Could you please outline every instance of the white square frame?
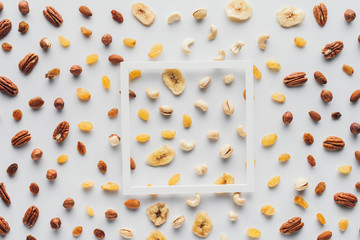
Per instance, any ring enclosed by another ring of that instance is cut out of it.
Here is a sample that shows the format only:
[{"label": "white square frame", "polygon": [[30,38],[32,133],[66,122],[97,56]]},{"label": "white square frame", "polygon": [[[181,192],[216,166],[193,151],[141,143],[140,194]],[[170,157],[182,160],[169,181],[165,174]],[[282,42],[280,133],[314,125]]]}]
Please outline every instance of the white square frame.
[{"label": "white square frame", "polygon": [[[204,193],[249,192],[253,192],[255,184],[254,153],[254,113],[253,65],[251,61],[242,60],[240,61],[181,61],[163,62],[159,61],[153,62],[122,62],[120,68],[121,107],[121,129],[122,137],[121,141],[122,151],[122,191],[124,195],[164,194],[183,194]],[[158,69],[162,70],[167,68],[192,69],[220,69],[233,68],[245,70],[246,103],[245,110],[247,136],[246,137],[246,159],[247,163],[246,172],[246,183],[226,185],[213,185],[215,184],[199,185],[149,186],[131,186],[130,153],[130,126],[129,89],[129,70],[140,69]]]}]

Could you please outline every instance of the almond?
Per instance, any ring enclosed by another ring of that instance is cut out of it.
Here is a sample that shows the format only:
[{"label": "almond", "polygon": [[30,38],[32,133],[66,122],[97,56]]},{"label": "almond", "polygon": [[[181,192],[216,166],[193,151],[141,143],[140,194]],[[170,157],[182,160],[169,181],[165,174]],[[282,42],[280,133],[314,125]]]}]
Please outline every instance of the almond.
[{"label": "almond", "polygon": [[120,63],[124,61],[124,60],[121,56],[116,54],[111,54],[113,55],[110,55],[108,59],[109,61],[109,62],[117,64],[118,63]]},{"label": "almond", "polygon": [[92,11],[86,6],[80,6],[79,9],[80,12],[83,16],[88,17],[92,16]]},{"label": "almond", "polygon": [[132,209],[137,209],[140,205],[140,201],[139,201],[136,199],[128,199],[128,200],[124,202],[124,204],[127,208]]},{"label": "almond", "polygon": [[136,164],[134,160],[132,160],[134,159],[130,157],[130,168],[131,170],[135,170],[136,168]]},{"label": "almond", "polygon": [[353,102],[354,103],[358,101],[360,97],[360,90],[358,89],[356,90],[352,93],[352,94],[350,98],[350,102]]},{"label": "almond", "polygon": [[309,114],[310,118],[314,121],[317,122],[321,120],[321,116],[318,112],[312,111],[310,111]]},{"label": "almond", "polygon": [[332,232],[330,231],[326,231],[322,233],[317,237],[317,240],[327,240],[331,238],[332,236]]}]

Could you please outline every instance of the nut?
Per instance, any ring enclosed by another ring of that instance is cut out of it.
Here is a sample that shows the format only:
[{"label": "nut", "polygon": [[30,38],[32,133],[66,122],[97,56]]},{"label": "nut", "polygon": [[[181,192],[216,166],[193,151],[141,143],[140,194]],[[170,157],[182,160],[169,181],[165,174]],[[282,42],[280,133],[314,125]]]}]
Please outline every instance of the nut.
[{"label": "nut", "polygon": [[355,151],[355,157],[358,162],[360,162],[360,151]]},{"label": "nut", "polygon": [[22,218],[23,224],[28,225],[26,226],[30,228],[32,227],[36,224],[39,214],[39,210],[36,206],[32,205],[34,206],[30,206],[25,213],[23,219]]},{"label": "nut", "polygon": [[165,105],[159,107],[160,113],[164,115],[165,116],[171,116],[173,112],[173,108],[169,106],[163,106]]},{"label": "nut", "polygon": [[309,145],[313,144],[314,140],[314,136],[313,138],[312,134],[308,133],[304,133],[303,138],[304,142],[308,145]]},{"label": "nut", "polygon": [[10,205],[11,204],[11,200],[6,190],[4,183],[0,183],[0,197],[4,202],[5,203],[8,205]]},{"label": "nut", "polygon": [[350,98],[350,102],[354,103],[358,101],[360,98],[360,89],[355,90],[351,95]]},{"label": "nut", "polygon": [[359,134],[360,134],[360,124],[355,122],[351,124],[350,129],[351,132],[356,135]]},{"label": "nut", "polygon": [[283,234],[288,235],[293,234],[301,230],[304,225],[300,217],[295,217],[288,220],[288,221],[283,224],[282,225],[280,228],[280,232]]},{"label": "nut", "polygon": [[360,182],[358,182],[355,184],[355,188],[359,191],[360,191]]},{"label": "nut", "polygon": [[99,229],[94,229],[94,233],[93,231],[95,237],[99,239],[101,239],[105,238],[105,232],[103,230]]},{"label": "nut", "polygon": [[245,198],[241,198],[241,194],[240,192],[236,192],[234,193],[233,194],[233,200],[235,204],[240,205],[244,205],[246,202]]},{"label": "nut", "polygon": [[327,8],[325,4],[323,3],[318,4],[320,5],[315,5],[313,9],[313,12],[315,19],[320,26],[324,26],[326,24],[327,20]]},{"label": "nut", "polygon": [[350,193],[339,192],[334,195],[334,201],[339,205],[344,207],[351,208],[355,207],[356,204],[358,200],[356,196]]},{"label": "nut", "polygon": [[321,99],[325,102],[331,102],[333,98],[332,92],[329,90],[325,90],[325,89],[321,91]]},{"label": "nut", "polygon": [[3,11],[4,7],[3,3],[1,1],[0,3],[0,13]]},{"label": "nut", "polygon": [[132,209],[136,209],[140,207],[140,201],[136,199],[129,199],[125,201],[124,204],[127,208]]},{"label": "nut", "polygon": [[67,137],[69,133],[70,124],[66,121],[62,121],[64,122],[59,123],[57,127],[55,129],[53,133],[53,140],[56,140],[58,144],[59,143],[63,142]]},{"label": "nut", "polygon": [[56,99],[55,99],[54,103],[54,107],[58,110],[62,110],[64,107],[64,102],[62,98],[58,98]]},{"label": "nut", "polygon": [[196,145],[194,141],[188,142],[187,142],[183,140],[181,140],[179,146],[180,144],[180,148],[184,151],[190,151],[194,149],[195,145]]},{"label": "nut", "polygon": [[235,42],[230,48],[230,51],[234,53],[235,54],[237,54],[241,51],[242,47],[246,44],[242,43],[244,42],[239,41]]},{"label": "nut", "polygon": [[218,33],[218,28],[214,25],[210,25],[210,32],[207,36],[208,39],[211,40],[215,39]]},{"label": "nut", "polygon": [[305,178],[300,178],[296,180],[294,184],[294,186],[295,190],[299,191],[303,191],[307,189],[309,185],[308,180]]},{"label": "nut", "polygon": [[91,10],[86,6],[83,5],[79,7],[79,11],[83,16],[87,17],[91,17],[93,15]]},{"label": "nut", "polygon": [[332,232],[330,231],[326,231],[324,232],[319,235],[318,234],[317,240],[327,240],[331,239],[332,235]]},{"label": "nut", "polygon": [[101,161],[98,161],[97,166],[100,172],[104,174],[107,172],[107,165],[103,160],[99,160]]},{"label": "nut", "polygon": [[39,188],[38,184],[34,183],[31,183],[29,187],[31,193],[36,195],[37,194],[39,193]]},{"label": "nut", "polygon": [[238,213],[237,215],[234,211],[229,211],[228,214],[229,220],[233,222],[236,221],[237,221],[238,217]]},{"label": "nut", "polygon": [[335,42],[330,43],[326,45],[325,46],[322,50],[322,54],[323,54],[325,59],[330,59],[335,57],[343,50],[344,46],[343,42],[339,41],[335,41]]},{"label": "nut", "polygon": [[73,65],[70,69],[71,74],[73,74],[75,76],[79,76],[82,72],[82,67],[78,65]]},{"label": "nut", "polygon": [[11,144],[15,147],[20,147],[24,145],[30,141],[31,140],[31,136],[29,132],[27,130],[24,130],[20,131],[16,134],[15,135],[11,140]]},{"label": "nut", "polygon": [[54,169],[49,169],[47,172],[46,177],[48,180],[53,181],[57,178],[57,171]]},{"label": "nut", "polygon": [[321,115],[317,112],[313,111],[309,111],[309,115],[312,120],[316,122],[320,121],[321,119]]},{"label": "nut", "polygon": [[200,109],[204,112],[208,110],[208,104],[205,100],[199,99],[200,100],[196,100],[194,103],[194,106]]},{"label": "nut", "polygon": [[153,91],[148,88],[147,89],[146,87],[145,92],[150,99],[156,99],[158,98],[160,93],[158,89],[154,89]]},{"label": "nut", "polygon": [[187,54],[191,53],[191,49],[188,47],[194,43],[194,39],[192,38],[189,38],[185,39],[182,43],[182,51]]},{"label": "nut", "polygon": [[105,213],[105,217],[109,220],[111,221],[116,219],[118,216],[117,212],[116,211],[112,209],[108,209]]},{"label": "nut", "polygon": [[235,79],[235,75],[233,74],[227,74],[229,75],[225,75],[223,79],[225,84],[227,84],[227,85],[232,83]]},{"label": "nut", "polygon": [[45,50],[47,50],[51,47],[51,43],[48,38],[45,37],[41,39],[40,42],[40,47]]},{"label": "nut", "polygon": [[191,199],[186,200],[186,202],[189,206],[194,207],[198,206],[200,204],[201,198],[200,194],[198,193],[196,193],[195,198],[190,200]]},{"label": "nut", "polygon": [[267,46],[266,45],[266,40],[270,38],[270,35],[268,34],[261,34],[258,39],[258,46],[261,50],[265,50]]},{"label": "nut", "polygon": [[293,118],[293,114],[289,111],[288,111],[284,113],[282,117],[283,122],[287,125],[288,125],[292,122]]},{"label": "nut", "polygon": [[315,72],[314,73],[314,77],[317,82],[323,85],[327,83],[327,79],[326,78],[321,72],[317,71]]},{"label": "nut", "polygon": [[31,156],[32,160],[36,161],[37,160],[38,160],[42,157],[43,153],[43,151],[41,149],[37,148],[36,148],[32,151]]},{"label": "nut", "polygon": [[177,21],[180,21],[182,17],[180,13],[176,12],[173,12],[173,13],[169,15],[167,20],[169,25],[170,24],[171,24]]},{"label": "nut", "polygon": [[232,148],[230,144],[226,144],[222,147],[221,148],[219,152],[220,156],[220,157],[224,159],[227,159],[231,156],[234,149]]},{"label": "nut", "polygon": [[352,75],[354,72],[354,70],[352,66],[345,64],[343,64],[342,69],[343,71],[349,75]]},{"label": "nut", "polygon": [[225,58],[226,57],[226,53],[223,49],[219,49],[218,52],[219,55],[213,59],[216,61],[223,61]]},{"label": "nut", "polygon": [[198,85],[200,89],[204,89],[208,87],[210,84],[212,80],[210,76],[207,76],[205,77],[200,80]]},{"label": "nut", "polygon": [[219,139],[220,134],[219,131],[215,130],[209,130],[207,133],[207,135],[208,139],[213,140],[215,141]]},{"label": "nut", "polygon": [[19,62],[18,66],[19,70],[25,74],[29,74],[33,69],[36,65],[38,61],[39,58],[37,54],[33,53],[29,53]]},{"label": "nut", "polygon": [[2,76],[0,76],[0,91],[10,96],[16,96],[18,93],[18,88],[9,78]]},{"label": "nut", "polygon": [[304,72],[295,72],[287,76],[283,79],[283,83],[288,87],[295,87],[300,86],[306,83],[308,79],[308,78],[304,77],[306,76],[306,73]]},{"label": "nut", "polygon": [[181,227],[185,222],[185,217],[186,216],[182,215],[177,217],[173,220],[172,224],[173,228],[176,228],[174,229]]},{"label": "nut", "polygon": [[238,125],[236,128],[236,131],[239,136],[243,138],[245,138],[247,134],[243,126],[242,125]]},{"label": "nut", "polygon": [[46,8],[43,12],[44,17],[53,25],[56,27],[58,27],[62,25],[63,19],[60,13],[58,13],[56,9],[51,6],[46,6]]},{"label": "nut", "polygon": [[9,166],[6,171],[9,176],[11,176],[15,175],[18,169],[18,164],[14,163],[10,165]]},{"label": "nut", "polygon": [[123,57],[120,57],[122,56],[115,54],[113,54],[108,57],[109,62],[116,64],[120,63],[124,61]]},{"label": "nut", "polygon": [[60,229],[62,223],[60,219],[61,218],[53,218],[52,220],[51,218],[50,225],[53,230],[57,230]]},{"label": "nut", "polygon": [[110,34],[107,34],[103,35],[103,36],[101,40],[104,45],[108,45],[112,43],[112,36]]},{"label": "nut", "polygon": [[126,239],[133,238],[133,232],[131,230],[127,229],[121,229],[120,228],[119,233],[123,238],[128,238]]},{"label": "nut", "polygon": [[207,15],[207,9],[200,9],[196,10],[193,14],[193,16],[196,20],[200,20],[206,17]]},{"label": "nut", "polygon": [[5,42],[1,44],[2,50],[8,52],[12,50],[12,45],[6,42]]},{"label": "nut", "polygon": [[29,13],[30,11],[29,5],[27,1],[22,0],[22,1],[19,2],[18,7],[19,11],[23,14],[25,15]]},{"label": "nut", "polygon": [[203,175],[207,172],[208,168],[206,164],[201,164],[203,165],[195,166],[194,169],[196,173],[196,174],[201,175]]},{"label": "nut", "polygon": [[344,148],[345,144],[345,143],[341,138],[334,136],[330,136],[326,138],[323,143],[323,147],[327,150],[332,151],[338,151]]},{"label": "nut", "polygon": [[136,164],[132,157],[130,157],[130,168],[131,170],[135,170],[136,168]]},{"label": "nut", "polygon": [[149,220],[153,222],[156,227],[157,225],[157,227],[165,223],[167,219],[167,217],[169,210],[165,203],[157,203],[153,205],[150,205],[146,210],[147,215],[149,219]]},{"label": "nut", "polygon": [[63,207],[68,210],[74,207],[75,203],[75,202],[72,198],[68,198],[66,199],[65,199],[63,203]]},{"label": "nut", "polygon": [[220,240],[228,240],[228,238],[226,234],[224,233],[222,233],[220,237]]},{"label": "nut", "polygon": [[355,20],[356,16],[356,15],[355,11],[351,9],[347,9],[344,13],[344,17],[347,22],[351,22]]},{"label": "nut", "polygon": [[5,19],[1,21],[0,22],[0,39],[4,38],[7,34],[11,31],[12,25],[11,21],[9,19]]},{"label": "nut", "polygon": [[222,108],[225,114],[229,116],[233,114],[234,112],[234,106],[231,101],[227,99],[228,100],[224,100],[222,104]]},{"label": "nut", "polygon": [[110,145],[114,147],[118,145],[120,142],[120,138],[117,134],[113,134],[109,136],[109,141]]}]

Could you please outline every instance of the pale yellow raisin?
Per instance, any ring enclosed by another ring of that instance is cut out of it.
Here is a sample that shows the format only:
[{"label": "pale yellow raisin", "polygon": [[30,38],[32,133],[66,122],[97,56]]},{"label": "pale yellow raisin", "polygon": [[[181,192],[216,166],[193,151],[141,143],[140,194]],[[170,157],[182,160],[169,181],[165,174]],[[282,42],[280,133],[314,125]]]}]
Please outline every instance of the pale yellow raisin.
[{"label": "pale yellow raisin", "polygon": [[189,128],[191,126],[192,122],[192,118],[189,116],[191,115],[185,114],[183,116],[183,125],[185,128]]},{"label": "pale yellow raisin", "polygon": [[285,162],[289,160],[290,159],[290,155],[287,153],[282,153],[279,157],[278,161],[279,160],[281,162]]},{"label": "pale yellow raisin", "polygon": [[322,225],[326,224],[326,221],[323,215],[324,214],[319,213],[318,212],[316,216],[318,220]]},{"label": "pale yellow raisin", "polygon": [[72,233],[74,237],[78,237],[82,234],[83,230],[83,227],[82,226],[78,226],[74,228],[72,232]]},{"label": "pale yellow raisin", "polygon": [[88,101],[91,97],[91,96],[90,92],[86,89],[81,88],[77,88],[76,93],[77,97],[81,100],[84,101]]},{"label": "pale yellow raisin", "polygon": [[263,207],[262,205],[261,212],[262,213],[267,216],[271,216],[274,215],[275,211],[275,208],[271,205],[264,205]]},{"label": "pale yellow raisin", "polygon": [[108,191],[118,191],[119,189],[119,188],[118,184],[111,182],[109,182],[101,186],[102,189]]},{"label": "pale yellow raisin", "polygon": [[154,58],[158,56],[163,50],[163,44],[159,43],[157,43],[153,45],[148,54],[148,55],[150,58]]},{"label": "pale yellow raisin", "polygon": [[62,35],[63,36],[59,36],[58,39],[60,43],[63,47],[69,47],[70,45],[70,41]]},{"label": "pale yellow raisin", "polygon": [[295,45],[302,48],[303,47],[306,45],[306,40],[304,38],[300,37],[295,37],[294,40]]},{"label": "pale yellow raisin", "polygon": [[170,186],[174,185],[178,183],[180,179],[180,174],[175,174],[169,179],[168,184]]},{"label": "pale yellow raisin", "polygon": [[136,44],[136,40],[131,38],[125,38],[124,40],[123,38],[123,43],[128,47],[134,47]]},{"label": "pale yellow raisin", "polygon": [[149,118],[149,114],[148,110],[144,109],[139,109],[138,114],[139,118],[145,121],[147,121]]},{"label": "pale yellow raisin", "polygon": [[271,99],[276,102],[280,103],[284,103],[286,99],[285,95],[284,94],[275,92],[276,93],[272,93],[271,95]]},{"label": "pale yellow raisin", "polygon": [[62,164],[66,162],[67,162],[68,159],[68,155],[62,154],[64,155],[60,155],[57,159],[57,162],[60,164]]},{"label": "pale yellow raisin", "polygon": [[147,142],[150,138],[150,135],[146,134],[139,134],[141,135],[137,135],[136,138],[137,141],[143,143]]},{"label": "pale yellow raisin", "polygon": [[346,175],[350,174],[352,170],[352,166],[348,165],[343,165],[339,167],[338,166],[338,170],[341,174]]},{"label": "pale yellow raisin", "polygon": [[253,66],[253,74],[256,79],[260,80],[262,78],[262,74],[258,68],[254,65]]},{"label": "pale yellow raisin", "polygon": [[280,176],[275,176],[271,178],[268,182],[268,186],[269,188],[273,188],[279,184],[280,180]]},{"label": "pale yellow raisin", "polygon": [[279,71],[281,69],[281,65],[280,64],[277,60],[272,59],[268,59],[270,60],[266,61],[266,65],[270,70],[275,71]]},{"label": "pale yellow raisin", "polygon": [[85,189],[88,189],[93,187],[95,184],[93,181],[86,181],[82,183],[81,182],[81,186]]},{"label": "pale yellow raisin", "polygon": [[294,201],[296,204],[306,209],[307,207],[308,209],[308,204],[304,198],[300,196],[295,196]]},{"label": "pale yellow raisin", "polygon": [[87,121],[82,121],[76,126],[78,126],[80,130],[87,132],[87,131],[91,131],[93,128],[93,124],[91,122]]},{"label": "pale yellow raisin", "polygon": [[83,35],[87,37],[90,37],[92,35],[92,31],[90,29],[83,27],[80,28],[80,29]]},{"label": "pale yellow raisin", "polygon": [[339,229],[343,232],[346,230],[349,224],[349,220],[347,219],[341,219],[338,223]]},{"label": "pale yellow raisin", "polygon": [[111,85],[111,83],[110,79],[106,76],[104,75],[101,80],[102,82],[103,87],[106,89],[110,89]]},{"label": "pale yellow raisin", "polygon": [[161,132],[161,136],[166,139],[173,139],[175,137],[176,133],[176,131],[172,130],[165,130]]},{"label": "pale yellow raisin", "polygon": [[141,70],[134,70],[129,73],[129,77],[132,81],[133,80],[140,77],[142,73]]},{"label": "pale yellow raisin", "polygon": [[277,134],[275,133],[271,134],[270,134],[263,137],[261,142],[263,146],[267,147],[271,146],[276,143],[277,139]]},{"label": "pale yellow raisin", "polygon": [[92,207],[88,206],[85,207],[87,214],[91,217],[95,216],[94,215],[94,211]]},{"label": "pale yellow raisin", "polygon": [[95,63],[97,62],[99,58],[97,54],[90,54],[92,55],[88,55],[86,58],[86,63],[90,65]]},{"label": "pale yellow raisin", "polygon": [[254,228],[248,228],[247,231],[247,236],[253,238],[259,238],[261,235],[261,233],[258,229]]},{"label": "pale yellow raisin", "polygon": [[352,75],[354,72],[354,70],[352,66],[345,64],[343,64],[342,68],[344,72],[348,74],[348,75]]}]

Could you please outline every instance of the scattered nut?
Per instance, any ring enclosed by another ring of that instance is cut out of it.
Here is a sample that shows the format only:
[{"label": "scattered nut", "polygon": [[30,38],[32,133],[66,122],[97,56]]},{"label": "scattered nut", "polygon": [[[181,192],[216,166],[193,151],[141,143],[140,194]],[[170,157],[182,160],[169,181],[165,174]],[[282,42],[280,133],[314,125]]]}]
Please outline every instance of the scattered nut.
[{"label": "scattered nut", "polygon": [[188,47],[194,43],[194,39],[192,38],[188,38],[186,39],[182,42],[182,48],[183,52],[187,54],[191,53],[191,49]]},{"label": "scattered nut", "polygon": [[25,15],[29,13],[30,11],[29,5],[27,1],[23,0],[18,3],[18,8],[20,12],[21,13]]},{"label": "scattered nut", "polygon": [[196,20],[200,20],[206,17],[207,15],[207,9],[200,9],[196,10],[193,14],[193,16]]},{"label": "scattered nut", "polygon": [[240,205],[244,205],[246,202],[245,198],[241,198],[241,194],[240,192],[236,192],[234,193],[233,194],[233,200],[235,204]]},{"label": "scattered nut", "polygon": [[29,100],[29,106],[33,109],[38,109],[42,107],[44,103],[43,99],[40,97],[36,97]]},{"label": "scattered nut", "polygon": [[120,138],[117,134],[113,134],[109,136],[109,141],[110,145],[114,147],[118,145],[120,142]]},{"label": "scattered nut", "polygon": [[321,72],[317,71],[314,73],[314,77],[317,82],[323,85],[327,83],[327,79],[326,78]]},{"label": "scattered nut", "polygon": [[63,207],[68,210],[74,207],[75,203],[75,202],[72,198],[68,198],[66,199],[65,199],[63,203]]},{"label": "scattered nut", "polygon": [[283,122],[287,125],[288,125],[292,122],[293,118],[293,114],[289,111],[288,111],[284,113],[282,117]]},{"label": "scattered nut", "polygon": [[173,220],[172,224],[173,228],[176,228],[174,229],[181,227],[185,222],[185,217],[186,216],[182,215],[177,217]]},{"label": "scattered nut", "polygon": [[154,89],[154,91],[151,91],[148,87],[147,89],[146,87],[145,92],[150,99],[156,99],[158,98],[160,93],[158,89]]},{"label": "scattered nut", "polygon": [[115,54],[113,54],[108,57],[109,62],[113,63],[114,64],[118,64],[124,61],[123,57],[119,55]]},{"label": "scattered nut", "polygon": [[327,103],[332,101],[333,97],[332,92],[329,90],[325,90],[325,89],[321,91],[321,98],[324,102],[328,102]]},{"label": "scattered nut", "polygon": [[194,207],[198,206],[200,204],[201,198],[200,194],[198,193],[196,193],[195,198],[190,200],[186,200],[186,202],[189,206]]},{"label": "scattered nut", "polygon": [[235,75],[233,74],[227,74],[229,75],[225,75],[223,79],[225,84],[227,84],[227,85],[232,83],[235,79]]},{"label": "scattered nut", "polygon": [[309,111],[309,115],[311,119],[315,122],[317,122],[321,120],[321,115],[317,112],[313,111]]},{"label": "scattered nut", "polygon": [[226,144],[222,147],[221,148],[219,152],[221,158],[224,159],[228,159],[232,154],[232,153],[234,150],[231,146],[230,144]]},{"label": "scattered nut", "polygon": [[350,98],[350,102],[354,103],[358,101],[360,98],[360,89],[355,90],[351,95]]},{"label": "scattered nut", "polygon": [[207,36],[208,39],[211,40],[215,39],[218,33],[218,28],[214,25],[210,25],[210,32]]},{"label": "scattered nut", "polygon": [[127,229],[120,229],[119,232],[120,235],[124,238],[128,239],[133,238],[133,232],[131,230]]},{"label": "scattered nut", "polygon": [[101,239],[105,238],[105,232],[103,230],[99,229],[94,229],[94,232],[93,230],[94,235],[97,239]]},{"label": "scattered nut", "polygon": [[8,167],[6,171],[7,173],[10,177],[15,175],[18,169],[18,164],[16,163],[11,164],[9,167]]},{"label": "scattered nut", "polygon": [[229,220],[233,222],[238,220],[238,213],[237,215],[234,211],[230,211],[228,212]]},{"label": "scattered nut", "polygon": [[109,220],[111,221],[115,220],[118,216],[118,215],[116,211],[112,209],[108,209],[105,213],[105,217]]},{"label": "scattered nut", "polygon": [[199,175],[203,175],[207,172],[208,168],[206,164],[201,164],[203,165],[196,166],[194,167],[195,173]]},{"label": "scattered nut", "polygon": [[234,106],[231,101],[227,99],[228,100],[224,100],[222,104],[222,108],[225,114],[229,116],[233,114],[234,112]]},{"label": "scattered nut", "polygon": [[54,103],[54,107],[58,110],[62,110],[64,107],[64,102],[62,98],[58,98],[56,99],[55,99]]},{"label": "scattered nut", "polygon": [[247,134],[243,126],[242,125],[238,125],[236,128],[236,131],[239,136],[245,138]]},{"label": "scattered nut", "polygon": [[87,17],[91,17],[93,15],[91,10],[86,6],[83,5],[79,7],[79,11],[83,16]]},{"label": "scattered nut", "polygon": [[301,179],[297,179],[294,184],[294,188],[298,191],[304,191],[309,185],[308,180],[305,178],[299,178]]},{"label": "scattered nut", "polygon": [[6,42],[4,42],[3,44],[2,42],[1,48],[2,46],[2,50],[8,52],[12,50],[12,45]]},{"label": "scattered nut", "polygon": [[339,112],[333,112],[331,116],[334,120],[336,120],[341,119],[339,118],[343,115]]},{"label": "scattered nut", "polygon": [[351,133],[353,133],[355,135],[360,134],[360,124],[355,122],[351,124],[350,129]]},{"label": "scattered nut", "polygon": [[33,160],[35,161],[38,160],[42,157],[43,153],[43,151],[41,149],[37,148],[33,150],[31,154],[32,161]]},{"label": "scattered nut", "polygon": [[265,50],[267,46],[266,45],[266,40],[270,38],[270,35],[268,34],[263,34],[259,36],[258,41],[258,46],[261,50]]},{"label": "scattered nut", "polygon": [[169,106],[163,106],[165,105],[159,107],[160,113],[164,115],[165,116],[171,116],[173,112],[173,108]]},{"label": "scattered nut", "polygon": [[215,130],[209,130],[207,133],[207,135],[208,139],[213,140],[215,141],[219,139],[220,134],[219,131]]},{"label": "scattered nut", "polygon": [[218,51],[219,55],[213,59],[216,61],[223,61],[224,60],[226,56],[226,52],[222,49],[219,49]]},{"label": "scattered nut", "polygon": [[180,21],[182,17],[180,13],[176,12],[173,12],[173,13],[169,15],[167,19],[168,23],[168,24],[172,24],[172,23]]},{"label": "scattered nut", "polygon": [[57,178],[57,171],[53,169],[49,169],[47,172],[46,177],[48,180],[53,181]]},{"label": "scattered nut", "polygon": [[61,218],[53,218],[52,220],[51,218],[50,225],[53,230],[57,230],[60,229],[62,223],[60,219]]},{"label": "scattered nut", "polygon": [[107,34],[103,35],[101,40],[104,45],[108,45],[112,43],[112,36],[110,34]]},{"label": "scattered nut", "polygon": [[347,22],[351,22],[355,20],[356,16],[356,15],[355,11],[351,9],[347,9],[344,13],[344,17]]},{"label": "scattered nut", "polygon": [[114,20],[119,23],[122,23],[124,19],[123,20],[123,15],[119,12],[115,10],[111,10],[112,18]]},{"label": "scattered nut", "polygon": [[198,83],[199,88],[203,89],[207,88],[210,84],[212,80],[213,79],[209,76],[205,76],[207,77],[203,77],[199,82],[199,85]]},{"label": "scattered nut", "polygon": [[31,183],[29,187],[31,193],[35,195],[39,193],[39,187],[37,183]]},{"label": "scattered nut", "polygon": [[194,149],[196,144],[195,143],[194,141],[188,142],[187,142],[183,140],[181,140],[179,146],[180,144],[180,148],[184,151],[190,151]]},{"label": "scattered nut", "polygon": [[230,51],[234,53],[235,54],[237,54],[241,51],[242,47],[246,44],[242,43],[244,42],[239,41],[235,42],[230,48]]},{"label": "scattered nut", "polygon": [[196,100],[194,103],[194,106],[200,109],[204,112],[208,110],[208,104],[205,100],[199,99],[200,100]]}]

